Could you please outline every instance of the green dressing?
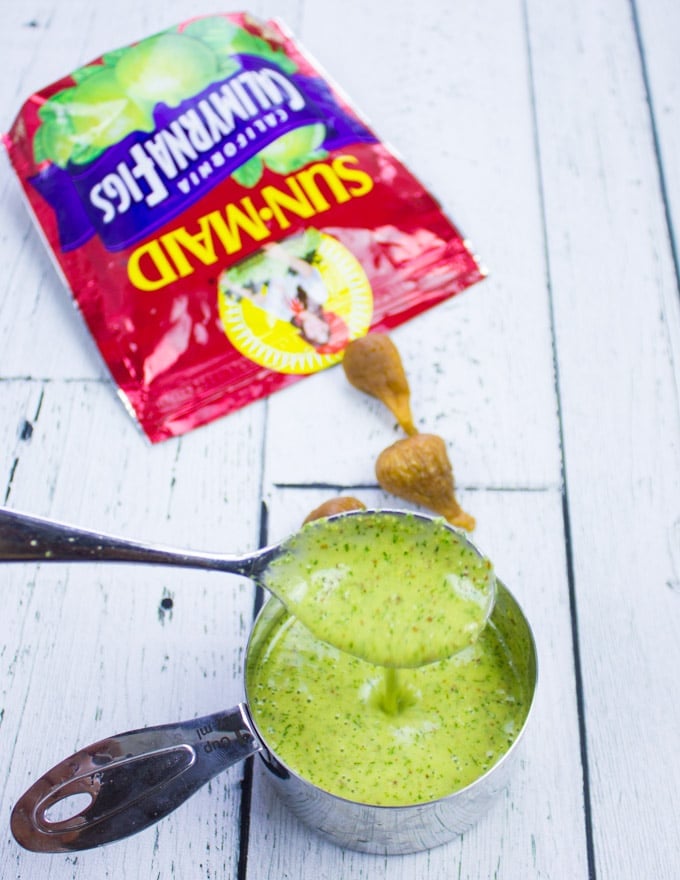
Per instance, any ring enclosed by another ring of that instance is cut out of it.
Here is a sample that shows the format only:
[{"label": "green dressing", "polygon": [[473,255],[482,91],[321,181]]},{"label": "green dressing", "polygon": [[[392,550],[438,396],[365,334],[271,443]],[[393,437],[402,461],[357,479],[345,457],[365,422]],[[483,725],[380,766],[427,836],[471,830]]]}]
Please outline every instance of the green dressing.
[{"label": "green dressing", "polygon": [[317,640],[295,617],[282,613],[248,662],[247,681],[249,705],[255,721],[270,748],[292,770],[319,787],[344,798],[377,805],[404,805],[426,802],[446,796],[474,781],[500,759],[520,732],[526,716],[529,699],[494,623],[490,621],[475,643],[449,659],[417,668],[385,671]]},{"label": "green dressing", "polygon": [[466,539],[442,521],[408,515],[371,512],[310,522],[286,543],[284,553],[270,564],[263,582],[316,637],[348,653],[378,665],[392,667],[416,667],[446,658],[476,641],[492,610],[495,593],[495,580],[489,561],[482,557]]}]

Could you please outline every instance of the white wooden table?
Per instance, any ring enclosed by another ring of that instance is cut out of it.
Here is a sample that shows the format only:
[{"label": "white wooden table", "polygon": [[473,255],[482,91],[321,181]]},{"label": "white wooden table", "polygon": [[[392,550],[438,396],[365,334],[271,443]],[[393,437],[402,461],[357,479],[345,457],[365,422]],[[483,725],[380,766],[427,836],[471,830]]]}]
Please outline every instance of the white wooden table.
[{"label": "white wooden table", "polygon": [[[8,829],[11,806],[33,779],[77,748],[116,731],[202,715],[241,700],[244,649],[253,613],[253,588],[249,581],[170,570],[88,565],[5,565],[0,571],[0,877],[4,879],[311,878],[506,878],[673,880],[680,875],[680,331],[679,289],[680,171],[680,5],[674,0],[468,0],[258,1],[248,11],[282,18],[342,86],[471,239],[491,273],[486,281],[393,332],[411,382],[418,426],[446,437],[464,505],[479,519],[475,539],[519,599],[536,630],[541,685],[521,764],[507,793],[475,828],[449,845],[414,856],[385,858],[356,854],[321,842],[287,813],[271,793],[256,762],[228,770],[156,827],[109,847],[67,856],[30,854],[16,845]],[[383,504],[373,473],[375,455],[399,435],[387,411],[349,386],[338,366],[186,436],[151,448],[129,420],[27,214],[6,161],[0,176],[0,505],[122,534],[198,548],[243,551],[294,530],[309,510],[338,489]],[[200,12],[228,11],[221,2],[174,0],[4,0],[0,7],[0,126],[6,130],[26,97],[83,62]]]}]

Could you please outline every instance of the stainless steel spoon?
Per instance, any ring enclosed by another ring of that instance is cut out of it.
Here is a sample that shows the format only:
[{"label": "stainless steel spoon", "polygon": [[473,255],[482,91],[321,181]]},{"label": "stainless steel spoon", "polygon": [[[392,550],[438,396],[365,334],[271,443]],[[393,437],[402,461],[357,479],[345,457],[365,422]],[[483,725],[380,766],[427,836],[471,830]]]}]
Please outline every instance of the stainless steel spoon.
[{"label": "stainless steel spoon", "polygon": [[[11,822],[12,832],[21,845],[35,851],[62,852],[106,844],[147,827],[169,813],[220,771],[256,752],[269,750],[254,726],[246,703],[231,709],[184,722],[126,732],[94,743],[52,768],[27,790],[14,807]],[[88,531],[0,508],[0,562],[45,562],[101,561],[157,564],[225,572],[249,577],[274,593],[265,577],[268,567],[281,554],[286,552],[296,536],[242,556],[181,551]],[[410,516],[434,525],[433,517],[411,512],[390,510],[368,511],[345,512],[329,519],[371,515]],[[275,775],[288,779],[295,775],[271,756],[265,761]],[[302,796],[295,795],[293,801],[308,800],[312,785],[301,779]],[[493,578],[488,613],[493,611],[497,583]],[[406,838],[401,845],[412,848],[412,841]],[[477,555],[475,546],[461,537]],[[337,799],[327,795],[335,808]],[[74,811],[72,801],[81,798]],[[68,816],[59,811],[69,807]],[[314,792],[314,804],[320,796]]]},{"label": "stainless steel spoon", "polygon": [[[160,564],[219,571],[249,577],[276,596],[318,639],[379,666],[419,666],[448,657],[470,644],[481,631],[491,613],[495,597],[495,579],[491,565],[465,537],[441,518],[400,510],[353,510],[306,524],[302,530],[279,543],[241,556],[175,550],[100,534],[0,509],[0,561],[105,561]],[[432,623],[431,608],[437,606],[439,624]],[[362,616],[352,611],[359,602],[364,610]]]},{"label": "stainless steel spoon", "polygon": [[0,562],[16,561],[55,562],[96,561],[142,563],[217,571],[245,576],[256,581],[270,564],[285,548],[285,541],[241,556],[178,550],[85,530],[51,520],[33,517],[0,507]]}]

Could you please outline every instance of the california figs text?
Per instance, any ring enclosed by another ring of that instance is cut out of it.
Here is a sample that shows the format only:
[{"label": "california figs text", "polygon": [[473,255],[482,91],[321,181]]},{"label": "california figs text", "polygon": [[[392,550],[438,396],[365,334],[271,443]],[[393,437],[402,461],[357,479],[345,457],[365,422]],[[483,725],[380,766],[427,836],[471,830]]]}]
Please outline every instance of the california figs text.
[{"label": "california figs text", "polygon": [[248,139],[241,129],[250,122],[254,135],[262,136],[288,119],[288,111],[300,111],[305,105],[305,98],[289,79],[273,68],[242,72],[214,90],[151,137],[131,147],[128,161],[121,162],[90,189],[89,198],[91,204],[101,215],[101,223],[107,224],[130,209],[134,203],[145,202],[150,208],[160,204],[169,196],[168,182],[177,180],[203,155],[212,154],[222,159],[235,155],[238,148],[231,136]]}]

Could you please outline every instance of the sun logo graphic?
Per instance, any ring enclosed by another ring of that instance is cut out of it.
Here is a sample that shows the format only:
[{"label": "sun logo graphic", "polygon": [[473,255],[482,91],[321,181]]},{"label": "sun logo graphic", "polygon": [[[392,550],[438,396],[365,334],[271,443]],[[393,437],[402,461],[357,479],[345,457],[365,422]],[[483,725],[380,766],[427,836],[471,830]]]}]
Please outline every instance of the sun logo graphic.
[{"label": "sun logo graphic", "polygon": [[368,333],[373,313],[373,296],[371,286],[361,265],[351,252],[332,236],[311,228],[280,242],[265,245],[260,251],[220,274],[218,285],[218,308],[225,334],[236,350],[259,365],[280,373],[295,374],[314,373],[338,362],[347,343]]}]

